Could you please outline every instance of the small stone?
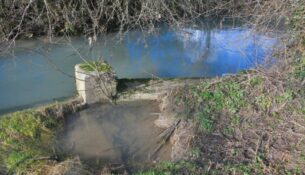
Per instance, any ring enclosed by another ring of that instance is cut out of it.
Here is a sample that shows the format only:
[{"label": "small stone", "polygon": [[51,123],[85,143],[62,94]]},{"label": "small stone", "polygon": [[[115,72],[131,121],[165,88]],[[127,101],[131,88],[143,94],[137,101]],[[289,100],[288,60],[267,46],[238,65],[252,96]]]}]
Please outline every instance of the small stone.
[{"label": "small stone", "polygon": [[236,128],[234,134],[234,138],[239,141],[242,140],[243,136],[242,138],[242,131],[241,133],[240,129]]},{"label": "small stone", "polygon": [[179,126],[175,131],[170,141],[172,143],[171,160],[175,162],[177,161],[184,160],[188,159],[190,155],[191,149],[192,148],[190,143],[194,137],[194,127],[192,123],[190,122],[185,121],[181,121]]},{"label": "small stone", "polygon": [[166,128],[164,129],[168,128],[174,124],[176,120],[175,116],[174,116],[170,114],[163,114],[161,113],[158,118],[159,119],[155,120],[154,124],[158,127],[161,128]]},{"label": "small stone", "polygon": [[256,155],[254,150],[250,148],[247,148],[249,149],[245,150],[244,154],[246,158],[253,159],[255,156]]}]

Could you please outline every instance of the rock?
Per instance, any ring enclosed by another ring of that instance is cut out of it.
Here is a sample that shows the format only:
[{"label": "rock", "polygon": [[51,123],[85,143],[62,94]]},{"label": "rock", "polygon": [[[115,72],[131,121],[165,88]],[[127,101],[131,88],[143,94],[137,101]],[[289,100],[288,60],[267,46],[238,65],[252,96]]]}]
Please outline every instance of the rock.
[{"label": "rock", "polygon": [[157,127],[166,129],[167,128],[168,128],[174,124],[176,120],[175,116],[172,114],[164,114],[162,113],[158,116],[160,117],[156,120],[155,121],[154,123]]},{"label": "rock", "polygon": [[254,159],[256,155],[255,151],[253,149],[249,148],[246,150],[245,149],[244,156],[249,159]]},{"label": "rock", "polygon": [[234,138],[239,141],[240,141],[244,138],[243,137],[242,133],[239,128],[236,128],[234,131]]},{"label": "rock", "polygon": [[171,144],[172,142],[171,160],[175,162],[182,160],[186,160],[190,158],[191,154],[190,155],[192,147],[191,144],[192,140],[194,137],[194,127],[192,122],[185,121],[181,121],[170,140]]}]

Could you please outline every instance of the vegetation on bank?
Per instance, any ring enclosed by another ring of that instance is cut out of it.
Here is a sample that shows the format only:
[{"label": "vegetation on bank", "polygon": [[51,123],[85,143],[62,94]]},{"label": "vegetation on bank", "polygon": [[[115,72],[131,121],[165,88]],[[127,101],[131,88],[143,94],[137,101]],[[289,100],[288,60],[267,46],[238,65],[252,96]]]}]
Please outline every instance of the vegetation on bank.
[{"label": "vegetation on bank", "polygon": [[21,111],[1,116],[0,121],[0,173],[7,174],[24,174],[28,173],[39,174],[43,174],[61,159],[65,159],[65,157],[59,157],[59,152],[56,152],[56,136],[62,131],[65,121],[65,116],[70,113],[78,110],[77,104],[79,104],[78,100],[74,100],[63,103],[58,103],[46,106],[36,109]]},{"label": "vegetation on bank", "polygon": [[58,124],[59,123],[55,118],[48,116],[44,116],[40,113],[36,111],[32,110],[27,110],[25,111],[18,112],[4,116],[0,121],[0,141],[1,145],[0,150],[0,163],[5,165],[9,172],[14,173],[21,174],[25,172],[30,172],[34,170],[41,169],[44,164],[45,164],[44,159],[40,160],[41,158],[50,157],[54,154],[52,149],[55,139],[56,133],[59,127]]},{"label": "vegetation on bank", "polygon": [[195,121],[198,127],[197,137],[193,141],[194,150],[191,154],[191,160],[174,163],[162,163],[149,170],[138,174],[144,175],[181,174],[235,174],[239,175],[262,174],[283,174],[300,175],[305,173],[305,58],[305,4],[301,1],[295,1],[297,7],[290,20],[289,41],[284,39],[284,43],[291,42],[283,52],[277,52],[279,63],[268,70],[259,68],[241,73],[237,75],[204,80],[198,85],[179,88],[171,93],[171,99],[181,117]]},{"label": "vegetation on bank", "polygon": [[113,71],[113,69],[107,62],[100,60],[96,61],[87,61],[84,63],[80,65],[80,68],[87,72],[91,72],[95,71],[102,72],[107,72],[105,73]]},{"label": "vegetation on bank", "polygon": [[[138,174],[143,175],[184,174],[235,174],[239,175],[264,174],[283,174],[300,175],[305,172],[305,107],[305,98],[304,77],[299,77],[300,68],[294,67],[279,75],[272,70],[268,71],[258,69],[245,72],[238,75],[207,80],[203,80],[199,85],[180,88],[172,92],[172,101],[176,106],[176,110],[181,112],[179,116],[197,122],[198,130],[197,136],[193,141],[193,150],[191,153],[191,160],[176,163],[166,162],[157,165],[153,168],[147,171]],[[293,57],[297,61],[301,59],[305,60],[305,56]],[[305,67],[300,70],[304,73]]]}]

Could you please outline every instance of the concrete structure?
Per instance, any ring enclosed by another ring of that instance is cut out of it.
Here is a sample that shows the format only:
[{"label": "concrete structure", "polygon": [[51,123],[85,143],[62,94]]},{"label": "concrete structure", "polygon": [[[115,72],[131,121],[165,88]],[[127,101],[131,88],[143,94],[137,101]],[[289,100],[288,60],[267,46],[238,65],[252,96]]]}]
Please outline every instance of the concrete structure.
[{"label": "concrete structure", "polygon": [[76,86],[78,94],[83,98],[84,102],[85,103],[90,104],[98,102],[103,102],[111,100],[115,95],[116,97],[117,89],[116,91],[117,86],[116,75],[113,71],[107,72],[102,72],[94,71],[90,72],[86,71],[81,68],[81,64],[79,64],[75,66],[75,68]]}]

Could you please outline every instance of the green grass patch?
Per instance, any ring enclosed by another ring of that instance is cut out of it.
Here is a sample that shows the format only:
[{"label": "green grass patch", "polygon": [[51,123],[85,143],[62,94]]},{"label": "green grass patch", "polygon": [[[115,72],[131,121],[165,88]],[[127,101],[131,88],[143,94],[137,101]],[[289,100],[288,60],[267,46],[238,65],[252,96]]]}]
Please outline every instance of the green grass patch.
[{"label": "green grass patch", "polygon": [[53,142],[55,138],[55,133],[50,126],[54,126],[55,119],[51,117],[46,117],[42,115],[38,112],[31,110],[23,111],[9,114],[0,119],[0,163],[4,165],[8,170],[10,172],[17,174],[21,174],[37,169],[42,165],[43,161],[37,161],[36,159],[41,157],[50,156],[52,153],[52,148]]},{"label": "green grass patch", "polygon": [[264,94],[261,95],[255,98],[256,100],[256,102],[260,108],[264,111],[268,111],[272,105],[273,101],[272,103],[272,98]]},{"label": "green grass patch", "polygon": [[257,76],[250,79],[250,85],[254,87],[257,86],[262,85],[265,80],[264,78],[260,76]]},{"label": "green grass patch", "polygon": [[80,65],[80,68],[86,71],[87,72],[91,72],[95,71],[102,72],[111,72],[113,70],[111,66],[107,63],[103,61],[87,61],[87,62]]},{"label": "green grass patch", "polygon": [[195,175],[200,173],[201,171],[200,167],[195,163],[186,161],[181,161],[176,163],[165,161],[158,164],[153,168],[149,170],[142,172],[137,173],[137,175],[169,175],[184,174]]},{"label": "green grass patch", "polygon": [[295,71],[294,69],[294,74],[297,79],[304,80],[305,78],[305,50],[302,55],[303,56],[301,56],[296,60]]},{"label": "green grass patch", "polygon": [[[231,114],[237,113],[239,109],[245,105],[244,95],[245,97],[244,91],[239,83],[231,81],[216,83],[217,84],[203,83],[202,85],[198,86],[196,91],[194,91],[195,95],[199,98],[198,101],[201,101],[204,107],[199,111],[197,113],[196,118],[199,124],[200,128],[204,130],[209,132],[213,131],[215,121],[217,120],[217,116],[222,112],[227,112]],[[233,123],[240,123],[240,117],[238,118],[233,118]]]}]

